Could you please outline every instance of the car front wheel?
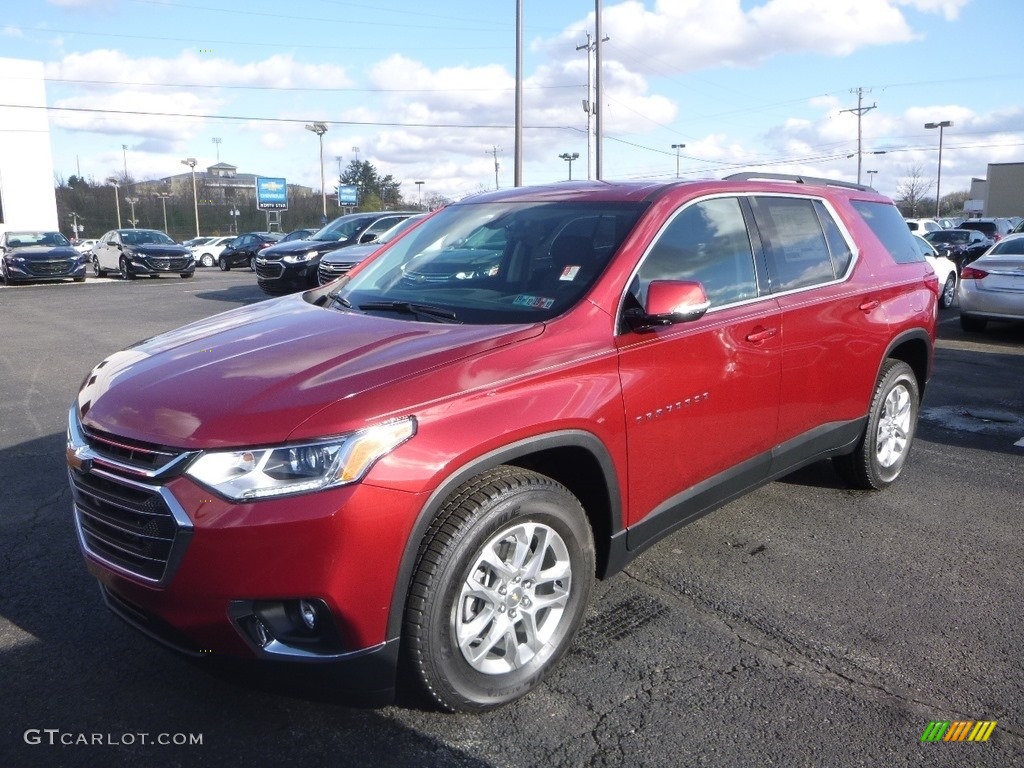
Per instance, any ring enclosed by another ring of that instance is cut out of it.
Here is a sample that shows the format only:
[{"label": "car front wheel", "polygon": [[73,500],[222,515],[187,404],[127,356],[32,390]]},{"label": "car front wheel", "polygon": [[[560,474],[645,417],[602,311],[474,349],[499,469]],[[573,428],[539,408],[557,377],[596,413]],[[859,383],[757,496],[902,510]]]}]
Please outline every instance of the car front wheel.
[{"label": "car front wheel", "polygon": [[497,707],[523,696],[536,687],[566,652],[582,619],[595,576],[594,538],[584,511],[576,497],[551,478],[511,466],[499,466],[465,483],[453,493],[427,532],[410,589],[405,616],[406,645],[412,669],[437,704],[451,711],[480,711]]},{"label": "car front wheel", "polygon": [[837,468],[850,485],[857,488],[879,490],[893,483],[901,473],[911,446],[916,427],[920,400],[919,385],[912,369],[903,361],[890,359],[884,365],[871,401],[866,428],[853,453],[833,459]]},{"label": "car front wheel", "polygon": [[230,266],[226,258],[222,256],[218,259],[218,264],[221,271],[230,271]]},{"label": "car front wheel", "polygon": [[101,278],[106,276],[107,271],[101,267],[97,256],[92,256],[92,265],[93,273],[94,277]]},{"label": "car front wheel", "polygon": [[212,254],[206,253],[201,256],[200,263],[205,267],[212,267],[215,262]]},{"label": "car front wheel", "polygon": [[127,280],[131,280],[135,278],[135,274],[131,270],[128,261],[125,257],[121,257],[119,261],[119,269],[122,279]]}]

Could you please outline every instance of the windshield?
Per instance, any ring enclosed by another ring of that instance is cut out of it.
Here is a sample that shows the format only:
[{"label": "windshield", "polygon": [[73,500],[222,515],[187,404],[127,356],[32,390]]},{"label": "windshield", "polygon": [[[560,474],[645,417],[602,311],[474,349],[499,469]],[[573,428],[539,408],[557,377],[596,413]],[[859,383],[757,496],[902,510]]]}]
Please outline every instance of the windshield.
[{"label": "windshield", "polygon": [[367,222],[366,216],[345,216],[337,219],[326,226],[307,239],[314,241],[337,242],[350,240],[358,234]]},{"label": "windshield", "polygon": [[969,233],[964,231],[935,231],[924,235],[925,239],[932,243],[937,243],[960,244],[967,243],[969,239]]},{"label": "windshield", "polygon": [[7,245],[12,248],[32,246],[43,246],[48,247],[69,246],[70,243],[65,236],[58,232],[12,232],[8,234]]},{"label": "windshield", "polygon": [[149,230],[125,230],[121,232],[121,237],[124,244],[131,245],[155,244],[158,245],[176,245],[175,241],[162,232]]},{"label": "windshield", "polygon": [[376,312],[390,312],[404,318],[422,319],[423,315],[397,309],[411,305],[445,311],[459,322],[479,324],[526,323],[552,318],[573,306],[593,283],[638,220],[646,205],[639,203],[542,202],[507,202],[454,204],[431,217],[350,280],[337,293],[355,309]]}]

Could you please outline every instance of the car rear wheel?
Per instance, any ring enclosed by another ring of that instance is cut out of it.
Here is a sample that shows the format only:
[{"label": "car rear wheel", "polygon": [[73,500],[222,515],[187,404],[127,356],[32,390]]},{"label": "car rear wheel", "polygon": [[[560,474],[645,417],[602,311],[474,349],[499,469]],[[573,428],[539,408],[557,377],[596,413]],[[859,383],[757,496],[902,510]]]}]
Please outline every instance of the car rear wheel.
[{"label": "car rear wheel", "polygon": [[135,274],[131,270],[127,259],[122,256],[119,261],[119,269],[122,279],[127,280],[131,280],[135,278]]},{"label": "car rear wheel", "polygon": [[230,271],[230,266],[226,258],[222,256],[218,259],[218,264],[221,271]]},{"label": "car rear wheel", "polygon": [[889,359],[883,367],[870,406],[867,425],[853,453],[833,459],[837,471],[855,488],[879,490],[893,483],[901,473],[911,446],[916,427],[920,400],[919,385],[912,369],[904,361]]},{"label": "car rear wheel", "polygon": [[956,294],[956,278],[955,274],[950,274],[945,281],[940,297],[940,308],[949,308],[953,303],[954,298]]},{"label": "car rear wheel", "polygon": [[962,329],[967,332],[980,332],[984,331],[987,325],[987,320],[984,318],[979,318],[960,314],[960,325]]},{"label": "car rear wheel", "polygon": [[405,616],[406,646],[412,669],[437,704],[451,711],[483,711],[516,700],[537,686],[567,650],[582,619],[595,575],[593,535],[580,502],[563,486],[546,476],[511,466],[499,466],[463,484],[449,498],[426,535],[410,589]]},{"label": "car rear wheel", "polygon": [[99,261],[97,256],[92,256],[92,262],[93,276],[99,278],[106,277],[107,271],[100,267]]},{"label": "car rear wheel", "polygon": [[209,253],[204,253],[200,259],[200,263],[205,267],[212,267],[215,263],[213,255]]}]

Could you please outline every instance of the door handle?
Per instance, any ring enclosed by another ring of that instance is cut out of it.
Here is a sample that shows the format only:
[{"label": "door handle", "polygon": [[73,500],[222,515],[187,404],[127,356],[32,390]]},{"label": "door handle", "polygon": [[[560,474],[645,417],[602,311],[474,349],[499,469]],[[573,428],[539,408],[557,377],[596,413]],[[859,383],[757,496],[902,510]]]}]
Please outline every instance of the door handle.
[{"label": "door handle", "polygon": [[759,327],[745,337],[746,341],[756,344],[763,342],[775,336],[778,331],[774,328],[767,328]]},{"label": "door handle", "polygon": [[858,308],[862,311],[869,312],[875,309],[880,305],[880,301],[875,299],[870,299],[862,301]]}]

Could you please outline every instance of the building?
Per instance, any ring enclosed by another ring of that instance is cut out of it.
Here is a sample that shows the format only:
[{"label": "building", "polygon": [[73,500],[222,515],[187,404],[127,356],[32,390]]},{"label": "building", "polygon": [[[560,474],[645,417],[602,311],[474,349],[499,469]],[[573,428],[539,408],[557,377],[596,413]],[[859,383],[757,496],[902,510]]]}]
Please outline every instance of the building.
[{"label": "building", "polygon": [[1011,163],[992,163],[987,166],[987,175],[985,179],[972,179],[970,198],[965,205],[965,210],[971,214],[986,217],[1001,217],[1024,216],[1024,161]]},{"label": "building", "polygon": [[[199,206],[232,205],[255,205],[257,174],[239,173],[236,166],[221,161],[201,171],[197,169],[195,173]],[[154,194],[160,192],[168,192],[175,196],[192,197],[192,170],[187,170],[182,173],[169,176],[159,180],[137,182],[132,185],[132,190],[141,194]],[[314,194],[311,188],[289,184],[290,195],[307,196]]]},{"label": "building", "polygon": [[[0,106],[0,231],[19,229],[58,230],[57,208],[54,187],[54,172],[42,62],[5,58],[0,58],[0,89],[4,103],[17,106]],[[70,232],[70,221],[65,230]]]}]

